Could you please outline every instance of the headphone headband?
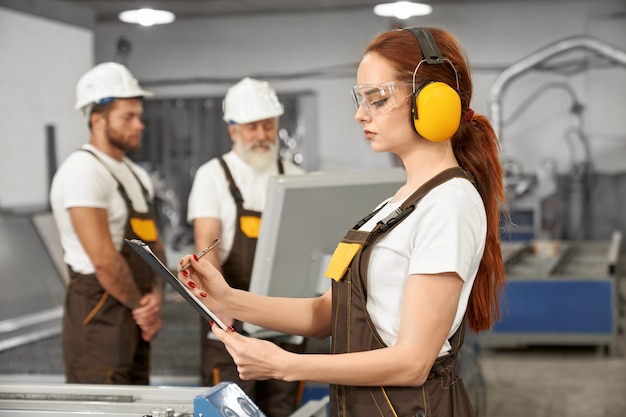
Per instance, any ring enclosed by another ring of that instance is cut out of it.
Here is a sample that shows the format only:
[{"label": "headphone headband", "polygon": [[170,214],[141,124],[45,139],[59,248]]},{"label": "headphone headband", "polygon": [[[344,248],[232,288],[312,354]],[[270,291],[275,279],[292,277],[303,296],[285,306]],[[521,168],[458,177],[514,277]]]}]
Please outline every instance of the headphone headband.
[{"label": "headphone headband", "polygon": [[454,71],[457,91],[460,91],[459,78],[457,70],[453,63],[448,59],[443,57],[431,32],[426,27],[410,27],[403,29],[410,32],[414,35],[420,46],[424,59],[418,63],[413,73],[413,91],[415,91],[415,77],[420,67],[423,63],[432,64],[439,64],[448,63]]},{"label": "headphone headband", "polygon": [[411,27],[405,29],[411,32],[416,38],[419,44],[423,54],[426,63],[431,64],[440,64],[444,63],[444,59],[442,57],[439,49],[434,38],[429,30],[425,28],[421,27]]}]

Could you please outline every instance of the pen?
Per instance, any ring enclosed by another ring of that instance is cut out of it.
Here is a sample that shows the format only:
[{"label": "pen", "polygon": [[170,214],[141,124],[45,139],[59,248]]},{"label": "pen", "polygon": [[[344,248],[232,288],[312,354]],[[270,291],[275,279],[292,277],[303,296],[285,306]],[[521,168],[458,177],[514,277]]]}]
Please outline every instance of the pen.
[{"label": "pen", "polygon": [[[196,254],[196,256],[199,260],[201,258],[221,243],[221,240],[217,237],[208,247],[202,250]],[[184,270],[188,268],[191,264],[191,262],[189,262],[183,266],[180,270],[179,272]]]}]

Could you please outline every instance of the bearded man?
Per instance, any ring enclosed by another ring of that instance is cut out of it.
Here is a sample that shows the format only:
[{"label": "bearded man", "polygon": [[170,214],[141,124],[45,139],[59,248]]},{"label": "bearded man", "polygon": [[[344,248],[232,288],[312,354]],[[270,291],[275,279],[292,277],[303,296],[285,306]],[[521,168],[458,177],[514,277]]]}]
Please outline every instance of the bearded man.
[{"label": "bearded man", "polygon": [[[261,219],[265,204],[268,180],[272,175],[293,174],[302,174],[303,170],[289,162],[280,160],[277,139],[279,127],[279,117],[284,111],[275,91],[267,82],[249,78],[244,78],[228,90],[223,102],[224,117],[233,145],[231,151],[204,164],[197,170],[188,201],[188,222],[193,224],[196,251],[202,250],[218,237],[223,241],[217,249],[205,255],[224,275],[232,286],[248,291]],[[231,381],[237,383],[268,417],[289,416],[297,407],[298,383],[274,380],[260,381],[244,381],[239,378],[235,364],[221,342],[211,338],[210,323],[201,320],[202,382],[204,386],[212,386],[222,381]],[[298,352],[304,350],[304,344],[295,345],[274,341],[287,349]],[[241,331],[241,324],[231,321],[224,324],[230,325]]]},{"label": "bearded man", "polygon": [[70,277],[64,307],[62,344],[67,383],[120,384],[149,384],[150,356],[150,342],[162,327],[161,314],[163,282],[123,240],[141,238],[165,262],[164,251],[156,228],[153,205],[153,186],[148,173],[124,155],[140,147],[144,126],[142,122],[143,98],[153,94],[142,89],[135,78],[125,66],[112,62],[96,65],[79,79],[76,90],[76,108],[86,117],[90,132],[90,140],[66,159],[56,172],[51,185],[50,200]]}]

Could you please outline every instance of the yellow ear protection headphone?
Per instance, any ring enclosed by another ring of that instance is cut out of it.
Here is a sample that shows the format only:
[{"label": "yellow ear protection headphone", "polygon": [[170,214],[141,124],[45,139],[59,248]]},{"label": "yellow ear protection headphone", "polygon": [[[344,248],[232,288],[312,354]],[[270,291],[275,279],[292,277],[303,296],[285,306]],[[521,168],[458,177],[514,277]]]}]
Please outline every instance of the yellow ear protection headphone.
[{"label": "yellow ear protection headphone", "polygon": [[[458,80],[458,74],[455,67],[449,60],[442,57],[438,47],[432,35],[428,29],[420,27],[407,28],[416,38],[422,51],[424,59],[418,63],[413,73],[412,118],[415,131],[426,139],[435,142],[442,142],[451,138],[458,129],[461,118],[461,101],[458,92],[459,85]],[[450,64],[455,72],[457,84],[457,91],[445,83],[432,80],[426,82],[416,90],[415,85],[415,78],[418,70],[423,63],[430,64]]]}]

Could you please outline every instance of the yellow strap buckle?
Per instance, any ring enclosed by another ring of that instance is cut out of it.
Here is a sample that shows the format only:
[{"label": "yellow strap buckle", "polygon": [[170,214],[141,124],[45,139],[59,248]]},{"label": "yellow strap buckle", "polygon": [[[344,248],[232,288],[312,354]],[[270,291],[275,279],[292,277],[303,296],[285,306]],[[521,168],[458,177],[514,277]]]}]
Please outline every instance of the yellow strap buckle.
[{"label": "yellow strap buckle", "polygon": [[327,270],[325,276],[338,282],[343,278],[349,266],[357,252],[361,249],[362,245],[357,243],[348,243],[340,242],[337,246],[332,256]]},{"label": "yellow strap buckle", "polygon": [[155,223],[152,219],[145,219],[133,217],[130,220],[130,224],[133,231],[142,241],[147,242],[153,242],[157,240],[158,236],[158,232]]},{"label": "yellow strap buckle", "polygon": [[261,218],[257,216],[240,216],[240,228],[246,237],[251,238],[258,238],[260,229],[261,222]]}]

